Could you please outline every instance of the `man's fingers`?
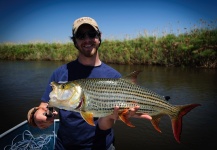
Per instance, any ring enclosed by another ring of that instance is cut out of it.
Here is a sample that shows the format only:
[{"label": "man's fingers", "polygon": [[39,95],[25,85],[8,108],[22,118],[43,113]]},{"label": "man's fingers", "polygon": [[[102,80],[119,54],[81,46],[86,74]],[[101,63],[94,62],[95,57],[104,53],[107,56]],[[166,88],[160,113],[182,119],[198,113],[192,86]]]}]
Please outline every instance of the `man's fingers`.
[{"label": "man's fingers", "polygon": [[128,117],[134,117],[134,116],[139,109],[140,107],[139,106],[135,106],[135,107],[129,109],[128,112]]},{"label": "man's fingers", "polygon": [[140,106],[135,106],[135,107],[130,109],[129,112],[129,117],[139,118],[143,118],[146,119],[151,120],[152,118],[150,115],[142,113],[138,113],[137,111],[139,110]]},{"label": "man's fingers", "polygon": [[145,119],[151,120],[153,118],[151,116],[147,114],[144,114],[140,116]]},{"label": "man's fingers", "polygon": [[134,109],[135,112],[139,110],[140,106],[135,106]]},{"label": "man's fingers", "polygon": [[56,111],[53,112],[54,115],[58,115],[58,112]]},{"label": "man's fingers", "polygon": [[118,120],[119,116],[118,114],[119,112],[119,107],[117,106],[116,105],[114,109],[113,116],[114,120]]},{"label": "man's fingers", "polygon": [[142,113],[134,113],[136,114],[132,117],[137,118],[142,118],[146,119],[151,120],[152,118],[150,115]]},{"label": "man's fingers", "polygon": [[[136,106],[132,108],[131,107],[128,111],[128,115],[127,113],[128,118],[132,117],[137,118],[142,118],[150,120],[153,118],[149,115],[144,113],[138,113],[137,111],[139,110],[140,106]],[[112,115],[112,117],[114,120],[118,120],[119,118],[119,107],[117,106],[115,106],[114,111]]]}]

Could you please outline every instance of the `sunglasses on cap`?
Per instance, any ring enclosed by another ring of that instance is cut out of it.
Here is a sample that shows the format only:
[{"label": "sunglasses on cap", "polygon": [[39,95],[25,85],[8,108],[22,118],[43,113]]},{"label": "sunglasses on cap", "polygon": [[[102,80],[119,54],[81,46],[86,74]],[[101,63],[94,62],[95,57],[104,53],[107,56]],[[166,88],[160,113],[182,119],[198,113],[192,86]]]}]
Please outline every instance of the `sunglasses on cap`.
[{"label": "sunglasses on cap", "polygon": [[75,38],[82,40],[85,39],[86,35],[87,36],[92,39],[98,37],[99,37],[99,32],[95,31],[86,31],[88,32],[80,33],[76,33]]}]

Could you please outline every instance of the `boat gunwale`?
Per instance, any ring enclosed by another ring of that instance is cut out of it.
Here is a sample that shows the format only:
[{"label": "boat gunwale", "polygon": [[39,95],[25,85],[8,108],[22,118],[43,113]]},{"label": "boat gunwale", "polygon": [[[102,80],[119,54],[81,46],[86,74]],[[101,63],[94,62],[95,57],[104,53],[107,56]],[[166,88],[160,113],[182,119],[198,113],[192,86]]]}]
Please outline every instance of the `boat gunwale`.
[{"label": "boat gunwale", "polygon": [[[27,123],[29,122],[26,120],[24,120],[24,121],[20,123],[9,129],[1,134],[0,133],[0,138],[2,138],[13,131],[26,124]],[[53,126],[55,127],[56,126],[56,122],[59,122],[59,119],[54,119],[54,123]]]}]

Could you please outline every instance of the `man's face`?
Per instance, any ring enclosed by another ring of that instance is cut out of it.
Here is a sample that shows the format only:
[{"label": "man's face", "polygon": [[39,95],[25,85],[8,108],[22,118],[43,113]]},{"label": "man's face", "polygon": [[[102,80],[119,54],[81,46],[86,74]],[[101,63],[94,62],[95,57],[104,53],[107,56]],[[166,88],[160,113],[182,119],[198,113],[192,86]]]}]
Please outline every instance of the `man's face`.
[{"label": "man's face", "polygon": [[80,53],[86,57],[91,57],[97,54],[97,51],[100,44],[99,35],[99,33],[91,26],[87,24],[85,24],[80,26],[75,36],[77,47]]}]

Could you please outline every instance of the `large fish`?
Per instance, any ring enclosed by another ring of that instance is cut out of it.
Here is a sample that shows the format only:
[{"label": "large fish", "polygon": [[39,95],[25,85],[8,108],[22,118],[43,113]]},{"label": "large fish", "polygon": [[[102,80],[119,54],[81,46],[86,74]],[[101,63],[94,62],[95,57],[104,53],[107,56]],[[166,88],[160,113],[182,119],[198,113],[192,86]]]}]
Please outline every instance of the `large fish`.
[{"label": "large fish", "polygon": [[171,119],[173,132],[175,138],[177,142],[180,142],[180,137],[182,125],[182,117],[194,108],[201,104],[195,104],[181,105],[175,106],[166,101],[164,96],[162,96],[148,89],[135,84],[136,78],[140,71],[135,71],[130,74],[122,78],[115,79],[105,78],[95,78],[81,79],[68,82],[64,83],[51,82],[52,90],[49,96],[50,96],[49,107],[54,107],[65,110],[79,112],[85,121],[89,124],[93,126],[95,125],[92,117],[103,117],[112,114],[115,106],[119,106],[119,118],[125,123],[129,126],[134,127],[131,123],[127,117],[128,110],[138,105],[141,107],[136,113],[143,113],[149,115],[152,119],[150,120],[152,124],[157,131],[161,132],[159,125],[160,118],[164,115],[168,115]]}]

